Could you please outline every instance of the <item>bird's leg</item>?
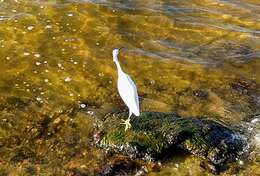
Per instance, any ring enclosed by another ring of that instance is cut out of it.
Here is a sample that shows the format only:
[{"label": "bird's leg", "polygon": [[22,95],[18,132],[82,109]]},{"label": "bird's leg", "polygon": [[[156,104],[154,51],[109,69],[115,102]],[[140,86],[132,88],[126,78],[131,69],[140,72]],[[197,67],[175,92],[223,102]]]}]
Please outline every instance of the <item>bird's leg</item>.
[{"label": "bird's leg", "polygon": [[132,120],[130,118],[132,114],[131,110],[130,112],[129,110],[129,116],[127,120],[121,120],[124,122],[120,124],[124,124],[125,126],[125,131],[126,131],[131,128],[130,120]]}]

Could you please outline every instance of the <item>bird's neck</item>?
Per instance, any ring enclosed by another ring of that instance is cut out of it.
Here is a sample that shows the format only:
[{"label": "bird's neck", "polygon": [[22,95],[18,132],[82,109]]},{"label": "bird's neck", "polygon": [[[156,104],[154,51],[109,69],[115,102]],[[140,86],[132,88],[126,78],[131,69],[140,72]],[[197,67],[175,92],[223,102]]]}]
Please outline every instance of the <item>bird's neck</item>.
[{"label": "bird's neck", "polygon": [[118,60],[116,60],[115,63],[117,67],[118,73],[119,74],[120,73],[124,73],[122,69]]},{"label": "bird's neck", "polygon": [[117,67],[118,73],[119,74],[120,73],[124,73],[122,69],[118,60],[118,59],[117,55],[113,55],[113,59]]}]

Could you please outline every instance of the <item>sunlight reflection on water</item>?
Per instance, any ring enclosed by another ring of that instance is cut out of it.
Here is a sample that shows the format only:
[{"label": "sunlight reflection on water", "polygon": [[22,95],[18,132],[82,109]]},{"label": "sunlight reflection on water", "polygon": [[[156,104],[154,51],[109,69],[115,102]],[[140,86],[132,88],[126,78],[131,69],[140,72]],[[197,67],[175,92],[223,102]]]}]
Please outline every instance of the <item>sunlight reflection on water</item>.
[{"label": "sunlight reflection on water", "polygon": [[[204,116],[217,117],[230,121],[239,122],[249,115],[259,113],[260,53],[260,5],[258,0],[207,0],[199,1],[195,0],[179,1],[147,0],[122,1],[108,0],[40,0],[34,1],[0,0],[0,83],[1,113],[8,109],[12,115],[13,108],[20,107],[13,100],[30,101],[32,110],[22,109],[23,113],[19,112],[22,118],[26,114],[33,114],[37,112],[46,115],[63,112],[73,104],[78,104],[82,108],[111,106],[120,110],[124,108],[116,90],[117,71],[111,57],[112,48],[124,46],[126,50],[120,54],[120,61],[124,70],[131,75],[137,85],[139,94],[144,100],[142,106],[144,110],[173,111],[185,116]],[[195,168],[195,173],[204,173],[201,169],[197,167],[199,161],[193,158],[189,158],[177,167],[175,161],[166,169],[162,171],[162,175],[167,172],[178,173],[181,167],[184,172],[188,167]],[[257,166],[252,164],[246,172],[250,173],[250,167]]]}]

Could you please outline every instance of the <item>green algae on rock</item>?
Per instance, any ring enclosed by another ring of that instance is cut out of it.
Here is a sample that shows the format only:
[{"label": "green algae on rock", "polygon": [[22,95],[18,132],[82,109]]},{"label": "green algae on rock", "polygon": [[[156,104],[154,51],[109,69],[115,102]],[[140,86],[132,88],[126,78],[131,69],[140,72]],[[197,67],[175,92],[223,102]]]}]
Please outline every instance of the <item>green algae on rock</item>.
[{"label": "green algae on rock", "polygon": [[101,147],[114,152],[124,154],[134,158],[158,159],[164,152],[176,152],[174,151],[169,151],[173,146],[177,146],[189,152],[206,160],[211,166],[211,170],[217,173],[229,162],[233,162],[241,155],[246,144],[246,140],[237,132],[228,127],[224,124],[210,119],[204,119],[184,118],[172,113],[146,112],[142,112],[140,116],[133,118],[131,122],[132,128],[125,132],[123,127],[120,123],[120,118],[124,117],[124,114],[114,115],[107,117],[104,123],[104,129],[105,133],[98,142]]}]

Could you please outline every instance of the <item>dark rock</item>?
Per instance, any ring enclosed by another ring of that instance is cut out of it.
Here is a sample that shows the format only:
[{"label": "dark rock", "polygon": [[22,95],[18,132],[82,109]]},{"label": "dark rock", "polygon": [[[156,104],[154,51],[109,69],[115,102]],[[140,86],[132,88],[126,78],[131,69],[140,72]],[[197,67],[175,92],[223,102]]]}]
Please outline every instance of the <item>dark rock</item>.
[{"label": "dark rock", "polygon": [[141,167],[138,163],[128,157],[120,156],[118,156],[111,159],[110,160],[104,167],[98,175],[107,176],[123,175],[127,175],[131,174],[132,176],[131,172],[135,171],[140,169]]},{"label": "dark rock", "polygon": [[207,100],[209,95],[207,91],[201,90],[194,90],[193,93],[195,96],[204,100]]},{"label": "dark rock", "polygon": [[18,109],[22,109],[30,105],[31,101],[29,99],[18,97],[20,98],[16,97],[11,97],[13,96],[6,98],[5,101],[1,101],[0,106],[0,110],[7,109],[17,108]]},{"label": "dark rock", "polygon": [[257,92],[255,91],[259,88],[258,87],[257,83],[253,81],[249,81],[241,79],[237,79],[235,80],[230,84],[231,88],[237,91],[237,92],[241,94],[248,95],[252,93],[253,92]]},{"label": "dark rock", "polygon": [[126,114],[110,115],[105,121],[103,125],[103,135],[98,141],[99,146],[109,151],[122,154],[130,157],[131,158],[139,158],[151,160],[155,160],[161,158],[164,153],[169,153],[173,146],[176,146],[204,159],[208,162],[207,167],[203,167],[209,169],[215,173],[221,172],[227,163],[235,161],[242,152],[246,142],[239,134],[223,123],[208,119],[204,119],[184,118],[172,113],[147,112],[143,112],[139,117],[134,117],[131,122],[132,128],[125,132],[123,124],[120,124],[122,118],[127,116]]}]

